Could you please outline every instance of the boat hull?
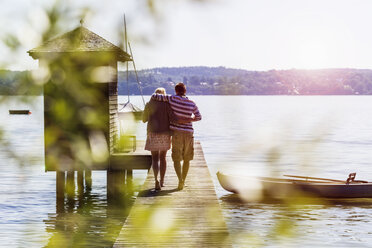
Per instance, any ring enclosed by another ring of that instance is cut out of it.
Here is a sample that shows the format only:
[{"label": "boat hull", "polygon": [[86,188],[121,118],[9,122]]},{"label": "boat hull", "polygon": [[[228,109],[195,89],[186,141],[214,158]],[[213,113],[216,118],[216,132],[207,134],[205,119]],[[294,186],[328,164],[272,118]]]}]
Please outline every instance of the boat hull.
[{"label": "boat hull", "polygon": [[28,110],[9,110],[9,114],[14,115],[28,115],[32,113]]},{"label": "boat hull", "polygon": [[[262,195],[266,197],[282,198],[283,197],[299,196],[299,195],[328,198],[372,198],[372,183],[354,183],[350,184],[334,183],[313,183],[302,180],[295,180],[259,178],[257,181],[260,185]],[[237,176],[226,175],[218,172],[217,175],[219,182],[224,189],[230,192],[240,194],[245,194],[247,187],[245,187],[251,179]]]},{"label": "boat hull", "polygon": [[362,183],[360,184],[349,184],[329,185],[325,184],[321,185],[311,184],[298,184],[297,186],[301,191],[318,196],[328,198],[372,198],[372,183]]}]

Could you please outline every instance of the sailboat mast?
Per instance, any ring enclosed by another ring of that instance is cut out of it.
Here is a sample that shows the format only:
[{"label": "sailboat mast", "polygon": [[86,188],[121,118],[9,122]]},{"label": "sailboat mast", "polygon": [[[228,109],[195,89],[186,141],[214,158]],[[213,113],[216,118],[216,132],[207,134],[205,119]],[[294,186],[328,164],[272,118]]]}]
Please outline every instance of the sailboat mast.
[{"label": "sailboat mast", "polygon": [[[126,22],[125,13],[124,15],[124,49],[127,54],[128,52],[128,42],[127,31]],[[130,98],[129,83],[129,70],[128,66],[129,62],[127,60],[126,65],[126,76],[127,86],[128,102],[130,102]]]},{"label": "sailboat mast", "polygon": [[127,41],[128,43],[127,34],[126,19],[125,14],[124,15],[124,46],[125,52],[128,52]]},{"label": "sailboat mast", "polygon": [[138,74],[137,72],[135,63],[132,50],[129,40],[128,43],[130,54],[132,58],[132,61],[135,74],[137,83],[142,97],[142,100],[145,107],[145,101],[143,95],[142,88],[139,81]]}]

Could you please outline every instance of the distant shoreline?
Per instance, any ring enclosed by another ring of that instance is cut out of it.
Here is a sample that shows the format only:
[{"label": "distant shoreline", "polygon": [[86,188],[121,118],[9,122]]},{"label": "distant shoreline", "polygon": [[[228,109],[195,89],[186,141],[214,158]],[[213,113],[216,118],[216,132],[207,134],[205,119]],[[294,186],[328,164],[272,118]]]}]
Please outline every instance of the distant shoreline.
[{"label": "distant shoreline", "polygon": [[[372,70],[366,69],[335,69],[301,70],[296,69],[286,70],[252,71],[240,69],[236,69],[221,67],[214,67],[197,66],[193,67],[165,67],[142,70],[138,71],[138,76],[143,94],[148,95],[152,93],[157,87],[164,87],[167,92],[173,92],[175,83],[182,81],[187,85],[189,95],[372,95]],[[17,88],[20,80],[28,80],[27,75],[28,71],[12,71],[0,70],[0,94],[7,95],[41,95],[42,88],[37,89],[33,88],[31,93],[27,87],[19,92]],[[118,71],[118,93],[126,96],[128,87],[131,95],[140,95],[140,91],[134,71],[129,71],[129,82],[127,83],[125,71]]]},{"label": "distant shoreline", "polygon": [[[252,96],[263,97],[278,96],[289,97],[293,97],[310,96],[308,97],[315,96],[362,96],[372,96],[372,94],[368,94],[363,95],[359,94],[360,95],[352,94],[331,94],[325,95],[327,94],[321,95],[286,95],[282,94],[272,95],[229,95],[226,94],[226,95],[219,94],[221,95],[203,95],[187,94],[188,97],[199,96],[204,96],[208,97],[221,96],[221,97],[228,96]],[[0,91],[0,98],[3,97],[39,97],[43,96],[43,94],[35,95],[12,95],[2,94]],[[137,97],[142,96],[140,95],[130,95],[130,97]],[[127,97],[127,95],[117,95],[120,97]],[[143,95],[145,97],[149,97],[152,95]]]}]

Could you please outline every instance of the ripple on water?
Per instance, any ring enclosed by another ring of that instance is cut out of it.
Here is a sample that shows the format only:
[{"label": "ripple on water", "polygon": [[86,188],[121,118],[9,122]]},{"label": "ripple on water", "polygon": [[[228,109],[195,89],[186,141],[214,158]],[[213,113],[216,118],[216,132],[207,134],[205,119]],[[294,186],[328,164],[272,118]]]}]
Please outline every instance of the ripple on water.
[{"label": "ripple on water", "polygon": [[[348,201],[326,203],[291,208],[279,203],[244,203],[226,193],[219,185],[215,175],[216,170],[222,169],[243,174],[254,174],[267,173],[270,168],[280,175],[287,173],[345,179],[350,172],[357,172],[357,178],[372,180],[372,174],[369,161],[372,161],[371,145],[372,121],[371,115],[372,97],[314,96],[299,97],[281,96],[190,96],[197,103],[204,120],[195,124],[195,135],[201,142],[216,188],[228,227],[236,242],[236,247],[256,247],[262,244],[266,247],[369,247],[372,242],[371,224],[372,208],[371,201],[358,202]],[[109,240],[115,238],[124,218],[122,211],[108,210],[107,206],[105,185],[106,179],[105,174],[93,173],[93,191],[82,200],[76,199],[65,206],[64,213],[56,214],[55,197],[55,174],[43,172],[43,120],[42,97],[37,97],[30,116],[9,116],[8,112],[9,106],[16,106],[12,103],[0,105],[0,123],[5,129],[7,138],[11,141],[9,145],[10,150],[16,150],[25,160],[25,166],[21,167],[5,150],[0,149],[0,246],[15,247],[41,247],[59,238],[73,239],[96,246],[110,246]],[[280,148],[281,157],[271,168],[267,166],[267,152],[274,147]],[[320,138],[320,143],[311,143],[318,136],[317,129],[326,134]],[[138,137],[144,137],[146,131],[143,125]],[[327,123],[326,130],[321,130],[322,123]],[[281,226],[284,232],[279,235],[277,230]],[[81,227],[76,223],[85,223]],[[135,104],[136,96],[132,100]]]}]

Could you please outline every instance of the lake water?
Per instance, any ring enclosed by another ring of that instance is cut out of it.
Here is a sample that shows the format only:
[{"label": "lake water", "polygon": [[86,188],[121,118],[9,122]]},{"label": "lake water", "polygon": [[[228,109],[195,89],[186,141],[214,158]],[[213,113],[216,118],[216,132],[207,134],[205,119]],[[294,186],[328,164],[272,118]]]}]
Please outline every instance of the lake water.
[{"label": "lake water", "polygon": [[[196,139],[201,141],[207,162],[213,178],[227,224],[236,246],[293,247],[329,246],[338,247],[372,247],[372,201],[320,202],[302,205],[268,202],[244,203],[235,196],[223,190],[219,185],[215,175],[218,170],[226,171],[230,173],[252,175],[273,175],[292,174],[345,179],[350,172],[357,172],[357,179],[372,180],[372,96],[190,96],[198,105],[203,117],[202,121],[194,124]],[[44,173],[43,142],[43,97],[29,97],[30,103],[19,103],[19,97],[10,97],[7,102],[3,102],[0,108],[0,123],[4,132],[0,153],[0,247],[28,247],[53,246],[54,242],[64,238],[71,243],[65,245],[88,245],[106,247],[111,245],[123,222],[126,212],[121,210],[108,208],[106,200],[106,174],[102,172],[93,172],[93,188],[91,193],[69,204],[64,214],[56,214],[55,191],[55,173]],[[23,108],[30,109],[32,114],[28,116],[10,116],[7,111],[13,108]],[[145,137],[145,125],[138,126],[137,135],[139,139]],[[142,107],[140,97],[131,97],[132,102]],[[137,173],[134,177],[143,178],[144,173]],[[120,97],[121,101],[125,101],[127,97]],[[80,206],[89,205],[89,209]],[[84,228],[78,225],[84,222]],[[20,162],[18,156],[23,158]]]}]

